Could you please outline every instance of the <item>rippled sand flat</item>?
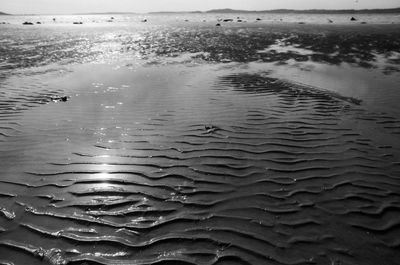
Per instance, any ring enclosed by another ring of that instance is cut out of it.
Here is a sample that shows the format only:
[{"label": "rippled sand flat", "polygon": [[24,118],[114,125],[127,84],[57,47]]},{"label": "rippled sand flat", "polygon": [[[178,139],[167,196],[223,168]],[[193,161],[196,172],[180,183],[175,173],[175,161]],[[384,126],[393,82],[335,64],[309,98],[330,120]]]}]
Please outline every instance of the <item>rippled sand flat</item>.
[{"label": "rippled sand flat", "polygon": [[[2,66],[0,112],[0,264],[397,264],[399,260],[400,234],[400,114],[398,106],[399,61],[395,50],[400,44],[399,33],[395,34],[396,25],[373,26],[369,28],[316,26],[234,27],[222,30],[209,26],[191,25],[181,29],[158,27],[156,31],[143,30],[140,34],[121,27],[118,39],[106,39],[109,29],[76,33],[69,29],[71,42],[57,49],[53,43],[47,51],[58,55],[49,63],[38,57]],[[66,51],[78,50],[69,63]],[[52,34],[43,30],[43,38],[51,38]],[[21,49],[17,56],[25,57],[26,53]]]}]

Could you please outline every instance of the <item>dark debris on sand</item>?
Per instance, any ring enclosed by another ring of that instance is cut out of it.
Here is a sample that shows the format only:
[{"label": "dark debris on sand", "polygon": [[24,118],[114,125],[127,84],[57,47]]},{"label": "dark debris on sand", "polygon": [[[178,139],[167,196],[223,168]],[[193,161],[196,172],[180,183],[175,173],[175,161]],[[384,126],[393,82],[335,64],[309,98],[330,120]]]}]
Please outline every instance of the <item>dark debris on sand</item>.
[{"label": "dark debris on sand", "polygon": [[220,128],[214,125],[210,124],[206,125],[205,124],[204,128],[207,134],[208,133],[212,133],[220,129]]},{"label": "dark debris on sand", "polygon": [[68,96],[58,96],[56,97],[51,97],[51,101],[56,102],[67,102],[69,98]]}]

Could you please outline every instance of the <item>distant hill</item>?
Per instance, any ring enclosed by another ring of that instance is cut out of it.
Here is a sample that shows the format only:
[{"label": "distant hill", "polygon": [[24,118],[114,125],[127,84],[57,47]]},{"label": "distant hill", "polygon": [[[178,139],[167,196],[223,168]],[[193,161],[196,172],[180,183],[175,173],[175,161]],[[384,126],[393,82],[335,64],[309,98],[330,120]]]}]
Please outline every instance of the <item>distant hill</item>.
[{"label": "distant hill", "polygon": [[11,15],[3,12],[0,12],[0,15]]},{"label": "distant hill", "polygon": [[207,13],[288,13],[311,14],[368,14],[373,13],[375,14],[400,13],[400,8],[392,8],[390,9],[361,9],[357,10],[351,9],[339,9],[335,10],[317,9],[304,10],[286,9],[265,10],[259,11],[242,10],[226,9],[215,9],[204,12]]}]

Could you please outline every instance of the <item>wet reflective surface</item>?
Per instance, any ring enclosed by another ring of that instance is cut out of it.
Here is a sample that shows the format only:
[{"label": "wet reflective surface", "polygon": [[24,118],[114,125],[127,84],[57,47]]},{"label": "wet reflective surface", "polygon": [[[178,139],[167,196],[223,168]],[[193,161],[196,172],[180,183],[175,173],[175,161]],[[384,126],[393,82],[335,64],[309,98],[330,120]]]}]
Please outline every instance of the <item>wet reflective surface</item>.
[{"label": "wet reflective surface", "polygon": [[399,259],[399,231],[400,114],[396,103],[399,98],[398,47],[400,43],[397,25],[349,26],[299,25],[280,25],[216,26],[194,23],[179,28],[174,24],[101,27],[49,27],[28,31],[22,26],[12,35],[15,25],[6,25],[2,32],[0,122],[0,264],[395,264]]}]

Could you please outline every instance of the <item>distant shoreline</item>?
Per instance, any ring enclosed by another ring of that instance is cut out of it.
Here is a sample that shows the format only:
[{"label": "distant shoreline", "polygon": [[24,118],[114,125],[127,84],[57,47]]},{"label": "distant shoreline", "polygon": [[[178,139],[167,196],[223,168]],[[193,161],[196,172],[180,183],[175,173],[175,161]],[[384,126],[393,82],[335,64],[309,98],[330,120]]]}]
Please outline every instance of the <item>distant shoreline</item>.
[{"label": "distant shoreline", "polygon": [[256,13],[260,14],[265,13],[279,13],[286,14],[290,13],[301,14],[387,14],[400,13],[400,8],[391,8],[389,9],[331,9],[333,10],[325,9],[309,9],[305,10],[285,9],[262,10],[258,11],[256,10],[246,10],[224,9],[216,9],[205,11],[175,11],[177,12],[171,11],[167,12],[163,11],[157,12],[150,12],[147,14],[166,14],[189,13],[213,13],[217,14],[244,13]]},{"label": "distant shoreline", "polygon": [[1,12],[0,11],[0,15],[100,15],[113,14],[117,15],[140,14],[199,14],[226,14],[245,13],[266,14],[270,13],[281,14],[393,14],[400,13],[400,7],[396,8],[376,9],[306,9],[302,10],[292,9],[284,9],[262,10],[248,10],[226,9],[214,9],[206,11],[162,11],[142,13],[134,12],[90,12],[84,13],[62,14],[12,14]]},{"label": "distant shoreline", "polygon": [[389,9],[308,9],[304,10],[288,9],[276,9],[272,10],[252,11],[245,10],[223,9],[218,9],[210,10],[203,13],[289,13],[312,14],[366,14],[371,13],[375,14],[394,13],[400,13],[400,8],[391,8]]}]

